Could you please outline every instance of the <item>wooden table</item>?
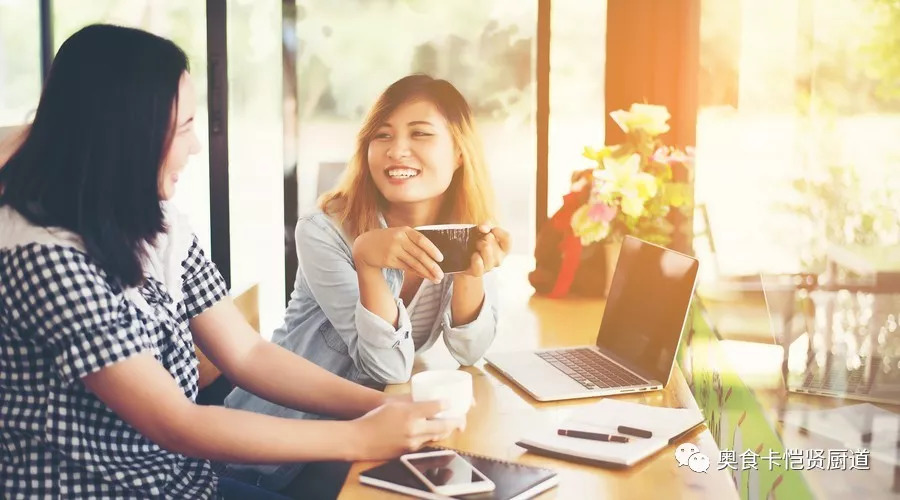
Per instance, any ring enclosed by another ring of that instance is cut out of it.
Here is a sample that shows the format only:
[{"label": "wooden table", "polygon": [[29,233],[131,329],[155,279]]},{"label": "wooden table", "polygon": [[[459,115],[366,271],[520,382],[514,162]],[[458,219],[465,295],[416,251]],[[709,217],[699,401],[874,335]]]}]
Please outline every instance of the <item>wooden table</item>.
[{"label": "wooden table", "polygon": [[[469,413],[465,431],[457,432],[437,445],[523,463],[552,468],[558,472],[561,484],[538,498],[704,498],[725,499],[738,497],[728,473],[712,468],[705,474],[695,473],[686,467],[679,467],[674,457],[674,445],[627,470],[614,470],[541,456],[526,451],[513,444],[530,429],[554,426],[577,406],[597,402],[599,398],[550,403],[537,402],[482,361],[475,366],[466,368],[474,377],[475,405]],[[603,300],[576,299],[556,300],[532,296],[533,292],[526,279],[530,260],[511,258],[504,263],[501,320],[497,338],[491,349],[503,350],[583,345],[594,343],[604,307]],[[661,406],[697,406],[677,366],[671,381],[664,391],[616,397],[623,400]],[[343,499],[390,499],[407,497],[360,484],[358,478],[360,472],[381,462],[361,462],[353,465],[339,497]],[[417,360],[414,371],[439,368],[454,368],[458,366],[440,342]],[[686,436],[685,441],[694,443],[714,464],[718,462],[718,448],[711,434],[703,427]],[[386,392],[401,393],[410,391],[407,383],[387,387]]]},{"label": "wooden table", "polygon": [[900,247],[870,247],[858,245],[843,246],[839,245],[830,245],[827,250],[828,271],[831,276],[835,276],[839,269],[844,269],[858,275],[868,284],[874,287],[875,291],[879,293],[900,293]]}]

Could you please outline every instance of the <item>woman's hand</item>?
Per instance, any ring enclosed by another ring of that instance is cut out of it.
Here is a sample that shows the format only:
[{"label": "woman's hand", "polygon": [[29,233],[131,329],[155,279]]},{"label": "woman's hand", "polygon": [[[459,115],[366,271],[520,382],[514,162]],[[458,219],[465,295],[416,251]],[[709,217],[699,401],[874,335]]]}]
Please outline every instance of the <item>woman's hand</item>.
[{"label": "woman's hand", "polygon": [[429,441],[439,440],[448,437],[454,429],[460,427],[460,421],[449,419],[427,420],[442,410],[442,403],[437,401],[412,402],[392,401],[375,409],[350,423],[354,425],[359,441],[359,460],[372,460],[389,459],[408,452],[417,450]]},{"label": "woman's hand", "polygon": [[476,249],[471,258],[470,268],[463,273],[475,277],[480,277],[500,265],[509,251],[510,245],[510,240],[509,233],[505,230],[499,227],[492,227],[486,224],[478,225],[478,229],[483,235],[476,244]]},{"label": "woman's hand", "polygon": [[436,283],[443,279],[443,273],[437,263],[444,259],[436,246],[424,235],[409,227],[394,227],[390,228],[372,230],[362,234],[354,242],[352,251],[354,260],[357,265],[364,265],[375,268],[388,268],[401,269]]}]

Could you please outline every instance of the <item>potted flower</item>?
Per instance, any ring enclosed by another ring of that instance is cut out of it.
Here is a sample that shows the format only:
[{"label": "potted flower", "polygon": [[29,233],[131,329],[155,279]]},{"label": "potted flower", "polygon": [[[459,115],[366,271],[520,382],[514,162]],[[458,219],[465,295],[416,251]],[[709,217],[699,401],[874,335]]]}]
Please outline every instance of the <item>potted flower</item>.
[{"label": "potted flower", "polygon": [[592,169],[592,184],[587,202],[574,211],[570,221],[573,232],[580,240],[582,246],[603,245],[607,258],[607,291],[611,279],[622,238],[629,234],[657,244],[669,245],[675,230],[670,215],[675,209],[687,214],[692,207],[690,183],[693,164],[693,151],[691,147],[683,151],[666,145],[658,137],[668,131],[670,114],[664,106],[635,103],[628,111],[618,110],[609,114],[626,135],[626,140],[621,144],[597,148],[585,147],[583,155],[597,164]]}]

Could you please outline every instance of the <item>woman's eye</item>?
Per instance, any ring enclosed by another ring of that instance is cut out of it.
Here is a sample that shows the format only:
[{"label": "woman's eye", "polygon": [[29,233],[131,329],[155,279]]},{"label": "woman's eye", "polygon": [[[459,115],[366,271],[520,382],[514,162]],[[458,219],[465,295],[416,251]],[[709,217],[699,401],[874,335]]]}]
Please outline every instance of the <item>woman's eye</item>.
[{"label": "woman's eye", "polygon": [[429,133],[421,131],[415,131],[411,134],[415,137],[424,137],[434,135]]},{"label": "woman's eye", "polygon": [[381,140],[385,139],[390,138],[390,134],[382,132],[383,133],[377,133],[374,137],[374,139]]}]

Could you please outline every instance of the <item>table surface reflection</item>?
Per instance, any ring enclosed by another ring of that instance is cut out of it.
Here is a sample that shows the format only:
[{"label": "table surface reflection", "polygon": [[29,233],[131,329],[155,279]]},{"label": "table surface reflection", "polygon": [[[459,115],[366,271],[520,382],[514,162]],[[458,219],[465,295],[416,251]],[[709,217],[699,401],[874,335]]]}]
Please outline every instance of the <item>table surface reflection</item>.
[{"label": "table surface reflection", "polygon": [[[722,345],[732,366],[741,379],[754,392],[755,400],[786,449],[811,450],[839,450],[852,448],[839,440],[811,432],[796,422],[784,422],[787,412],[803,410],[824,410],[867,403],[859,400],[803,394],[787,391],[781,374],[782,348],[778,346],[748,345],[744,342],[723,341]],[[886,498],[900,495],[900,467],[870,455],[868,462],[869,470],[839,470],[805,469],[801,471],[805,482],[816,498]],[[900,406],[881,403],[869,403],[894,414],[900,420]],[[873,437],[879,440],[889,440],[900,445],[900,431],[894,435]],[[900,446],[897,450],[897,462],[900,463]],[[747,357],[754,358],[748,363]]]}]

